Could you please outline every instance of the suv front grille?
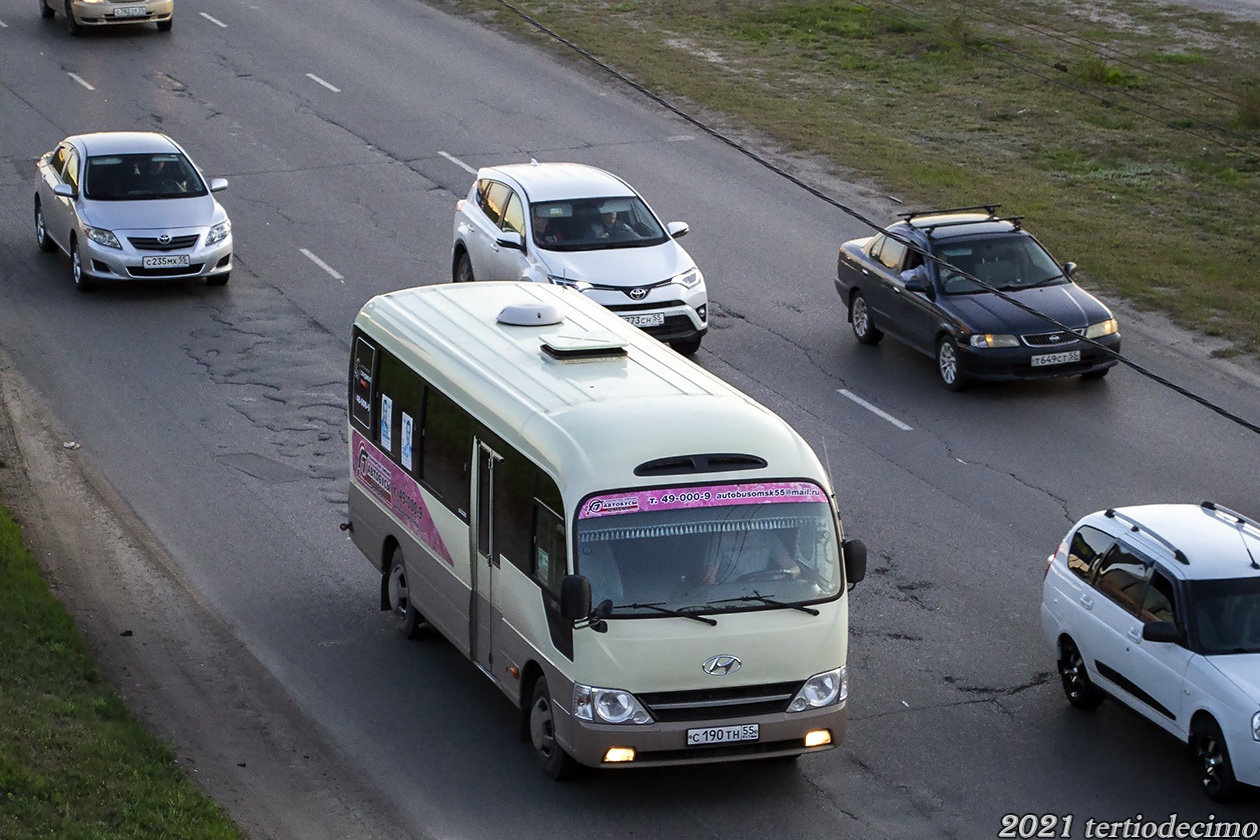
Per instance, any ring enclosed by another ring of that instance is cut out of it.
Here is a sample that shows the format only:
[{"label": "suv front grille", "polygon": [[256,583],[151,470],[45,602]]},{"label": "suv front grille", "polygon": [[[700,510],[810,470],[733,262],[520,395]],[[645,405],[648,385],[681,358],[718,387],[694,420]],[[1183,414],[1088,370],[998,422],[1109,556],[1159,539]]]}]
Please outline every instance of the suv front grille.
[{"label": "suv front grille", "polygon": [[746,717],[786,712],[788,705],[803,682],[784,683],[688,691],[635,694],[658,722],[675,722]]}]

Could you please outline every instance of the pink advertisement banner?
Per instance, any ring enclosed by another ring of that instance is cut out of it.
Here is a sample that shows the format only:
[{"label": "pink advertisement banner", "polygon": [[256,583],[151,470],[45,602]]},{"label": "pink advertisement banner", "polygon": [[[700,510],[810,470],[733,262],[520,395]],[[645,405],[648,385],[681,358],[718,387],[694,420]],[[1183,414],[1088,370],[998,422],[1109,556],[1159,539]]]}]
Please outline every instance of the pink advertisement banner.
[{"label": "pink advertisement banner", "polygon": [[353,466],[353,480],[373,496],[402,522],[414,536],[447,563],[453,566],[453,559],[445,547],[435,524],[425,505],[419,484],[356,430],[352,434],[352,449],[356,454]]},{"label": "pink advertisement banner", "polygon": [[728,506],[751,503],[756,504],[794,502],[826,502],[826,496],[820,486],[807,482],[768,482],[682,487],[634,491],[594,496],[585,501],[579,514],[579,519],[649,511]]}]

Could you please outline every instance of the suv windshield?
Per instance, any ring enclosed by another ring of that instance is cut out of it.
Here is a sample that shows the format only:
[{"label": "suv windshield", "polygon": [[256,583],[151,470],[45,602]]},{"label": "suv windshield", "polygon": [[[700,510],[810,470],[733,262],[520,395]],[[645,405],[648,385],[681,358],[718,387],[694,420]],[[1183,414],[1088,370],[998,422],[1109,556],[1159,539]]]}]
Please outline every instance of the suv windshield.
[{"label": "suv windshield", "polygon": [[594,495],[584,502],[576,522],[577,572],[590,580],[593,602],[613,601],[613,615],[662,616],[667,612],[711,613],[788,607],[837,597],[842,585],[835,520],[823,489],[806,481],[665,488]]},{"label": "suv windshield", "polygon": [[[1012,234],[968,241],[951,239],[938,244],[935,250],[936,255],[958,269],[1001,291],[1007,291],[1068,282],[1061,268],[1044,248],[1029,234]],[[988,291],[962,274],[939,265],[942,291],[948,294],[967,294]]]},{"label": "suv windshield", "polygon": [[644,202],[636,196],[624,197],[594,198],[536,203],[531,206],[532,237],[535,244],[541,248],[558,251],[575,251],[659,245],[668,240],[666,232]]},{"label": "suv windshield", "polygon": [[1193,622],[1199,646],[1204,655],[1227,654],[1260,653],[1260,577],[1190,581],[1193,609]]},{"label": "suv windshield", "polygon": [[163,199],[203,196],[208,193],[205,185],[190,160],[177,153],[94,156],[87,158],[85,197],[93,200],[106,201]]}]

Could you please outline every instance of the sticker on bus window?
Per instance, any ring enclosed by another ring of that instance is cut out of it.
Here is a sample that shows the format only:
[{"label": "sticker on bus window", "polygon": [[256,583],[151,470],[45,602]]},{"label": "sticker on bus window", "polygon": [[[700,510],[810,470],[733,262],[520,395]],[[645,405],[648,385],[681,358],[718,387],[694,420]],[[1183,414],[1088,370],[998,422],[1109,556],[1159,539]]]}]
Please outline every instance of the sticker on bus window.
[{"label": "sticker on bus window", "polygon": [[825,494],[819,486],[809,482],[768,482],[651,489],[593,496],[585,501],[579,514],[579,519],[649,511],[787,502],[826,502]]},{"label": "sticker on bus window", "polygon": [[387,452],[392,453],[393,449],[392,444],[392,399],[383,393],[380,398],[381,402],[380,423],[380,437],[381,447]]},{"label": "sticker on bus window", "polygon": [[413,419],[407,412],[403,412],[401,426],[400,457],[403,467],[408,470],[413,470],[413,439],[414,423]]}]

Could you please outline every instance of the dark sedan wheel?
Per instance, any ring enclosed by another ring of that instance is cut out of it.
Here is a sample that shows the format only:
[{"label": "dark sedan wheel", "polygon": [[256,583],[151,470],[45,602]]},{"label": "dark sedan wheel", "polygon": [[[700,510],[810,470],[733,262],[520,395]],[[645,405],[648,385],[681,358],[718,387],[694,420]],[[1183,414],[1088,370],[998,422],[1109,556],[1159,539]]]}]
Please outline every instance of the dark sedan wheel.
[{"label": "dark sedan wheel", "polygon": [[1083,657],[1071,639],[1064,639],[1061,648],[1061,657],[1058,662],[1058,670],[1067,700],[1074,707],[1087,710],[1097,708],[1103,701],[1105,694],[1091,682]]},{"label": "dark sedan wheel", "polygon": [[471,282],[475,281],[470,259],[466,252],[462,252],[459,257],[453,275],[453,281],[457,283],[464,282]]},{"label": "dark sedan wheel", "polygon": [[879,342],[884,334],[872,324],[870,313],[863,295],[859,292],[855,294],[850,307],[850,318],[854,335],[860,343],[871,345]]},{"label": "dark sedan wheel", "polygon": [[936,356],[938,373],[940,380],[945,387],[952,391],[958,391],[963,389],[966,383],[959,366],[958,350],[957,345],[949,335],[942,337],[938,343]]},{"label": "dark sedan wheel", "polygon": [[1223,802],[1233,800],[1239,791],[1240,786],[1235,777],[1225,741],[1219,726],[1216,721],[1209,717],[1196,722],[1192,728],[1190,743],[1196,763],[1199,777],[1205,794],[1214,801]]},{"label": "dark sedan wheel", "polygon": [[50,252],[56,249],[55,243],[51,238],[48,233],[41,203],[38,198],[35,201],[35,224],[37,243],[41,251]]}]

